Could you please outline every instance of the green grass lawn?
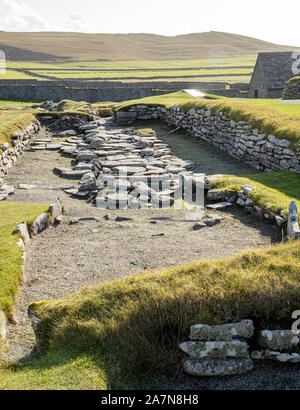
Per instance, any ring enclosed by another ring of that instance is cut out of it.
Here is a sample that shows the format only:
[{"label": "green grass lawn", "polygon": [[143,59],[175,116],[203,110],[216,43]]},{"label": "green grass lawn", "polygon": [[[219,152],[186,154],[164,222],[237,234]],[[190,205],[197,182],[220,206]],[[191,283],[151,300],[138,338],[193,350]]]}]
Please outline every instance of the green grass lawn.
[{"label": "green grass lawn", "polygon": [[[103,78],[108,79],[117,77],[120,78],[127,78],[136,77],[141,78],[156,77],[160,78],[169,77],[182,77],[189,76],[198,77],[205,76],[209,77],[215,75],[226,75],[230,76],[233,74],[246,74],[251,76],[251,71],[249,68],[245,68],[235,69],[229,68],[227,69],[205,70],[183,70],[185,71],[179,69],[175,71],[123,71],[119,72],[113,71],[64,71],[55,70],[53,71],[41,70],[32,72],[34,76],[34,74],[39,74],[59,78],[76,78],[80,79],[91,78]],[[226,81],[226,77],[224,77],[224,81]]]},{"label": "green grass lawn", "polygon": [[238,321],[246,318],[253,319],[256,329],[289,329],[292,323],[291,313],[299,308],[300,292],[300,241],[295,241],[282,245],[278,245],[265,249],[249,251],[230,259],[210,261],[204,259],[188,264],[146,274],[135,275],[96,286],[86,287],[79,292],[61,300],[33,303],[30,308],[42,319],[41,332],[43,352],[40,359],[28,358],[14,365],[3,365],[0,371],[0,389],[22,388],[27,389],[96,389],[105,389],[107,381],[114,388],[138,388],[153,387],[165,369],[176,373],[184,356],[179,350],[178,343],[188,339],[190,325],[198,323],[219,324]]},{"label": "green grass lawn", "polygon": [[20,247],[16,245],[19,236],[13,233],[16,226],[24,221],[31,223],[38,215],[47,211],[48,206],[44,205],[39,205],[15,203],[3,201],[4,202],[0,202],[0,310],[2,310],[10,317],[12,317],[15,298],[18,291],[21,274],[22,258],[22,251]]}]

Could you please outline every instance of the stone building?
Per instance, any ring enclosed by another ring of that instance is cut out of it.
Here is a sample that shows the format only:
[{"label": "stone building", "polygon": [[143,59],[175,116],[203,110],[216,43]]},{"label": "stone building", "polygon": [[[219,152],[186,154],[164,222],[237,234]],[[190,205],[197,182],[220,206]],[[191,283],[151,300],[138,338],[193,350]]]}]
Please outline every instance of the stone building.
[{"label": "stone building", "polygon": [[[293,71],[293,65],[295,66],[297,59],[297,51],[295,54],[292,52],[267,52],[259,53],[250,84],[248,98],[282,98],[282,92],[286,82],[296,75]],[[300,52],[298,54],[300,58]]]}]

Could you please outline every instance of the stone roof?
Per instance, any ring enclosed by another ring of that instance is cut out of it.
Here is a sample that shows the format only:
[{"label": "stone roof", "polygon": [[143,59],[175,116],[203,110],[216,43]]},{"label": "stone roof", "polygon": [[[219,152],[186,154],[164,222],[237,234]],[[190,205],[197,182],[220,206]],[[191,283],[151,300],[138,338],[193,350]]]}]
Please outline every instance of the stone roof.
[{"label": "stone roof", "polygon": [[267,84],[269,89],[279,88],[283,88],[286,82],[296,75],[292,70],[293,63],[295,63],[295,58],[293,58],[293,51],[289,52],[264,52],[258,54],[258,58],[261,64]]}]

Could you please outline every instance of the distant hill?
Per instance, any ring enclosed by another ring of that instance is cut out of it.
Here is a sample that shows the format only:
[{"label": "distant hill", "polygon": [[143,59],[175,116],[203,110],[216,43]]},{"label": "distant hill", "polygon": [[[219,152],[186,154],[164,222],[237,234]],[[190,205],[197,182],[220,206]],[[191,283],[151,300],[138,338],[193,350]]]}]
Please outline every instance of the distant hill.
[{"label": "distant hill", "polygon": [[296,50],[298,48],[274,44],[253,38],[234,34],[212,31],[210,32],[173,36],[163,36],[151,34],[96,34],[49,32],[20,33],[10,32],[0,32],[0,45],[17,49],[18,53],[8,53],[10,61],[23,60],[42,61],[48,60],[67,58],[74,60],[121,60],[200,59],[237,56],[254,55],[259,52]]}]

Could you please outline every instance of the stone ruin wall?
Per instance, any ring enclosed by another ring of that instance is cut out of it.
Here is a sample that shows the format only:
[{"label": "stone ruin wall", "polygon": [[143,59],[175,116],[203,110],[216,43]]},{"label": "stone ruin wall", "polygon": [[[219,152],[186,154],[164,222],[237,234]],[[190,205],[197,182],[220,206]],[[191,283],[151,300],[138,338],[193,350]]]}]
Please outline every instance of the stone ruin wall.
[{"label": "stone ruin wall", "polygon": [[1,146],[0,144],[0,187],[3,181],[3,176],[7,174],[9,169],[11,168],[18,158],[24,151],[29,143],[34,134],[38,132],[40,128],[40,124],[38,120],[35,120],[34,122],[26,127],[25,130],[16,132],[15,134],[11,136],[11,146],[9,143],[5,143]]},{"label": "stone ruin wall", "polygon": [[85,101],[91,103],[106,101],[111,101],[116,102],[153,96],[179,91],[183,89],[200,89],[207,93],[230,97],[248,97],[247,89],[248,85],[244,83],[231,85],[225,83],[209,82],[205,83],[193,82],[146,82],[132,83],[112,82],[108,81],[98,82],[66,81],[59,82],[53,81],[19,80],[0,80],[0,99],[38,101],[43,101],[48,100],[59,101],[66,99],[77,101]]},{"label": "stone ruin wall", "polygon": [[236,122],[227,117],[221,112],[217,114],[213,114],[210,109],[192,109],[185,113],[181,111],[180,107],[175,106],[168,109],[161,107],[154,107],[143,105],[137,105],[129,108],[129,111],[120,111],[116,113],[119,123],[124,124],[137,120],[160,119],[166,122],[168,125],[185,130],[189,133],[204,140],[210,144],[226,152],[232,157],[237,159],[260,171],[279,171],[288,170],[295,173],[300,174],[300,145],[293,145],[289,140],[277,138],[275,135],[268,135],[249,124],[244,121]]}]

